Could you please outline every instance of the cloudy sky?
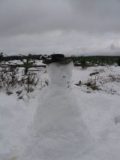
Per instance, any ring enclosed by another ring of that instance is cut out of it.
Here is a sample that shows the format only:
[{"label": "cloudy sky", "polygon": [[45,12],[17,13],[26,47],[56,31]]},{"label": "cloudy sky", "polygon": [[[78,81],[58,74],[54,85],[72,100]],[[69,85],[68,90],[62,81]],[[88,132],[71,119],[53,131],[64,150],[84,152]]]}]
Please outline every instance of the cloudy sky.
[{"label": "cloudy sky", "polygon": [[119,54],[120,48],[120,0],[0,0],[0,50],[6,52],[7,54],[22,53],[29,53],[45,54],[49,54],[54,52],[58,53],[77,54]]}]

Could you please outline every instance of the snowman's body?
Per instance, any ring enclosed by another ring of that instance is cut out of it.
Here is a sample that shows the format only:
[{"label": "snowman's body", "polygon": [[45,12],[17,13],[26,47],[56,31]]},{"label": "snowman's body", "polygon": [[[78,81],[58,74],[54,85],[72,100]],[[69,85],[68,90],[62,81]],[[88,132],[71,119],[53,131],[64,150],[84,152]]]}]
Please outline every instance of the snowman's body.
[{"label": "snowman's body", "polygon": [[31,141],[26,150],[21,160],[78,160],[81,154],[85,152],[88,149],[91,142],[89,133],[81,118],[80,112],[80,108],[76,104],[75,98],[72,94],[70,86],[70,81],[72,70],[72,62],[71,64],[63,65],[55,63],[52,63],[48,68],[50,75],[51,82],[50,85],[43,95],[42,103],[38,106],[35,117],[33,125],[33,132],[31,137]]}]

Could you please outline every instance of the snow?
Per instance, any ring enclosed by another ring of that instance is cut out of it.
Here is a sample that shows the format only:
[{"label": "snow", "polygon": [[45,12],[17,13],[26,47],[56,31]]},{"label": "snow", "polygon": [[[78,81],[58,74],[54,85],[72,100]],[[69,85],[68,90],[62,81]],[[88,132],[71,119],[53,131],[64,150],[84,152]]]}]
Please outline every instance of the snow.
[{"label": "snow", "polygon": [[34,107],[33,109],[34,104],[35,106],[37,105],[36,101],[32,102],[28,104],[28,102],[18,101],[15,95],[9,96],[3,93],[1,93],[0,96],[0,136],[0,159],[3,160],[10,160],[18,154],[22,149],[23,148],[22,141],[24,141],[25,135],[30,122],[32,121],[32,116],[34,112]]},{"label": "snow", "polygon": [[[108,67],[93,67],[83,70],[80,68],[74,68],[72,76],[72,82],[67,81],[71,76],[70,70],[72,70],[71,65],[64,71],[65,66],[59,66],[58,65],[56,69],[52,64],[47,71],[52,75],[51,86],[48,87],[39,92],[35,92],[33,98],[27,101],[17,100],[15,95],[8,96],[4,93],[0,93],[0,160],[19,160],[24,154],[26,159],[28,160],[26,154],[27,152],[31,156],[30,147],[32,152],[37,154],[34,159],[37,160],[38,156],[40,160],[60,160],[66,159],[73,160],[114,160],[112,159],[119,160],[120,158],[120,154],[119,150],[120,146],[120,112],[120,86],[119,82],[114,81],[106,82],[102,87],[106,89],[104,90],[91,91],[90,93],[86,93],[88,89],[84,86],[78,86],[74,85],[80,80],[83,81],[87,81],[91,72],[95,72],[97,68],[97,70],[101,71],[99,80],[102,76],[106,80],[109,76],[109,74],[116,75],[114,76],[120,75],[120,67],[114,67],[116,66]],[[64,79],[63,83],[55,79],[59,76]],[[81,146],[78,139],[82,136],[83,138],[83,145]],[[113,94],[109,93],[111,87],[117,91]],[[41,147],[41,150],[38,154],[37,152],[38,146]],[[68,130],[71,130],[72,134],[68,134]],[[83,135],[85,130],[88,134]],[[39,139],[42,139],[41,143],[39,143]],[[46,155],[44,152],[49,151]],[[30,136],[35,136],[33,139]],[[86,144],[89,144],[87,149]],[[28,147],[26,150],[26,143]],[[65,108],[61,107],[65,105]],[[75,108],[72,108],[74,104]],[[41,106],[47,106],[43,108]],[[79,132],[81,136],[78,135]],[[36,133],[38,137],[36,138]],[[62,135],[58,137],[57,135]],[[72,87],[69,85],[72,84]],[[32,141],[28,141],[31,139]],[[84,135],[86,138],[85,140]]]}]

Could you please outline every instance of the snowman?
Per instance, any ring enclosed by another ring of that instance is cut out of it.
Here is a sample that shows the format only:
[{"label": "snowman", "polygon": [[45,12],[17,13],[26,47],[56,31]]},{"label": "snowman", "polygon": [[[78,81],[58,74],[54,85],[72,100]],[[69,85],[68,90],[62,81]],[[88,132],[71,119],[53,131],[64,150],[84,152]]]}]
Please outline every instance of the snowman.
[{"label": "snowman", "polygon": [[44,90],[42,94],[42,101],[37,108],[36,113],[34,117],[34,121],[32,125],[32,134],[30,137],[30,141],[26,148],[26,149],[20,160],[77,160],[90,149],[91,145],[91,138],[86,126],[83,121],[81,117],[81,113],[80,108],[76,103],[76,101],[70,85],[70,81],[72,74],[73,63],[62,55],[52,55],[51,63],[48,64],[48,70],[50,81],[49,87]]}]

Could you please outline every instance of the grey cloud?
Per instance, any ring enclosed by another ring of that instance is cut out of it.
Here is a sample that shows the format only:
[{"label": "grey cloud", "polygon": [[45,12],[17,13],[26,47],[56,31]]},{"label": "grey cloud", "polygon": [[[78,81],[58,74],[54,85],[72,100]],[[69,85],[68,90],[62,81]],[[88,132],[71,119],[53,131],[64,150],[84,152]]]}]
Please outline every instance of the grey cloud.
[{"label": "grey cloud", "polygon": [[3,36],[21,34],[31,34],[44,32],[52,30],[76,30],[88,32],[119,32],[120,30],[120,23],[119,19],[120,11],[120,2],[117,0],[77,0],[36,0],[7,0],[5,1],[0,1],[1,5],[0,6],[0,35]]},{"label": "grey cloud", "polygon": [[[120,2],[117,0],[105,0],[107,1],[101,0],[77,0],[71,1],[73,0],[68,0],[71,4],[72,8],[73,7],[75,14],[77,14],[78,21],[80,19],[82,23],[81,23],[86,30],[90,31],[94,31],[111,32],[115,32],[120,31],[120,23],[119,19],[120,11]],[[79,26],[80,28],[80,23]]]},{"label": "grey cloud", "polygon": [[[34,50],[49,51],[47,50],[56,51],[72,51],[76,49],[79,53],[80,48],[82,51],[89,50],[95,50],[100,49],[99,44],[102,48],[106,48],[106,47],[117,43],[117,49],[119,49],[120,43],[120,38],[116,35],[119,35],[120,29],[120,22],[119,18],[120,12],[120,0],[0,0],[0,48],[1,48],[13,51],[13,50],[29,48]],[[107,47],[110,48],[112,51],[112,47]]]},{"label": "grey cloud", "polygon": [[26,53],[32,53],[47,54],[51,54],[54,52],[59,53],[70,54],[101,54],[116,54],[120,53],[120,34],[114,35],[109,34],[99,35],[90,34],[86,33],[82,33],[74,31],[68,31],[70,32],[62,31],[52,31],[45,33],[38,35],[40,34],[28,35],[21,35],[7,38],[9,37],[0,38],[0,47],[1,49],[9,54],[14,54],[19,53],[17,54]]},{"label": "grey cloud", "polygon": [[69,15],[71,15],[72,16],[70,12],[69,13],[69,8],[62,3],[62,1],[56,0],[57,1],[53,0],[51,1],[47,0],[41,1],[43,0],[30,0],[22,1],[24,0],[19,1],[15,0],[11,0],[3,5],[0,9],[0,34],[4,36],[4,35],[22,34],[26,33],[30,34],[35,33],[40,33],[46,31],[58,29],[62,29],[66,26],[68,25],[67,22],[68,19],[69,21]]}]

